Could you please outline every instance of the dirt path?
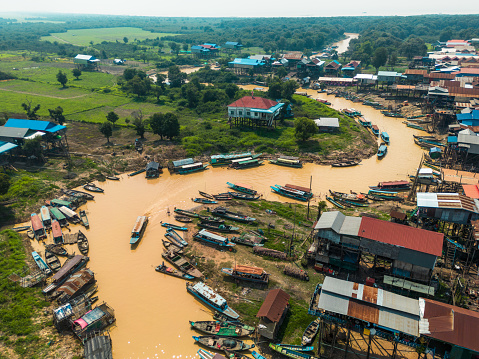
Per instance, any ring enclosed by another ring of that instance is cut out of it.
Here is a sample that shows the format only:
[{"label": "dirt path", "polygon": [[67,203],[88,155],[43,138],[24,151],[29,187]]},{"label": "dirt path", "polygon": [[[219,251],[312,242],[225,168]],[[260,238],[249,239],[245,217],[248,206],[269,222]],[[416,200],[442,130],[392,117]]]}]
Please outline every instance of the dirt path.
[{"label": "dirt path", "polygon": [[62,100],[66,100],[84,97],[90,95],[88,94],[84,94],[76,96],[68,97],[62,97],[50,95],[34,93],[21,91],[14,90],[8,89],[0,88],[0,90],[10,92],[35,96],[38,96],[50,98]]},{"label": "dirt path", "polygon": [[54,38],[63,42],[69,44],[76,46],[81,46],[83,45],[76,44],[65,40],[54,35],[49,34],[51,35],[50,36],[54,37]]}]

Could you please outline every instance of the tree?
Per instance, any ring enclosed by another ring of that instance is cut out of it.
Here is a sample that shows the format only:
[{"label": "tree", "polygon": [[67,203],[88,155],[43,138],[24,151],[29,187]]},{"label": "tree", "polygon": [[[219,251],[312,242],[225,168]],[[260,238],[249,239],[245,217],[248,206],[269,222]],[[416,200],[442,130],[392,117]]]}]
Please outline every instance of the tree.
[{"label": "tree", "polygon": [[119,118],[119,117],[114,111],[110,111],[107,115],[106,117],[109,122],[112,126],[113,127],[115,123]]},{"label": "tree", "polygon": [[299,87],[296,81],[292,80],[287,80],[289,81],[285,81],[282,85],[282,97],[291,100],[292,98],[292,96],[298,88]]},{"label": "tree", "polygon": [[111,123],[107,121],[100,124],[99,129],[99,130],[107,139],[107,143],[110,143],[109,140],[113,133],[113,127]]},{"label": "tree", "polygon": [[165,135],[164,128],[165,116],[161,113],[155,113],[150,117],[149,122],[151,128],[153,133],[159,135],[162,140],[164,135]]},{"label": "tree", "polygon": [[378,71],[380,67],[385,65],[387,61],[388,57],[388,52],[386,48],[384,47],[378,47],[374,52],[374,54],[372,60],[372,64],[376,69],[376,71]]},{"label": "tree", "polygon": [[180,131],[180,127],[177,115],[173,113],[166,113],[164,116],[165,118],[163,126],[164,126],[164,133],[167,138],[171,140],[174,137],[179,135]]},{"label": "tree", "polygon": [[21,105],[23,109],[24,109],[28,119],[31,120],[36,120],[38,119],[38,115],[36,113],[40,108],[40,104],[38,104],[34,107],[32,109],[32,104],[30,100],[25,100],[27,101],[21,104]]},{"label": "tree", "polygon": [[3,173],[0,173],[0,195],[3,195],[7,193],[9,188],[11,184],[10,178],[7,174]]},{"label": "tree", "polygon": [[171,42],[169,45],[172,52],[176,54],[177,56],[179,52],[181,48],[180,49],[180,45],[174,42]]},{"label": "tree", "polygon": [[188,45],[187,43],[184,43],[182,47],[183,49],[183,51],[188,51],[189,46]]},{"label": "tree", "polygon": [[128,39],[126,36],[123,38],[123,42],[126,44],[127,44],[129,40]]},{"label": "tree", "polygon": [[318,129],[316,125],[313,120],[304,117],[300,117],[295,120],[295,138],[303,142],[304,142],[308,139],[313,135],[318,132]]},{"label": "tree", "polygon": [[75,67],[72,71],[73,76],[78,80],[80,79],[78,78],[82,75],[82,71],[80,69],[76,68]]},{"label": "tree", "polygon": [[277,99],[281,98],[282,94],[282,85],[281,81],[275,81],[269,84],[268,95],[270,98]]},{"label": "tree", "polygon": [[55,109],[48,109],[51,118],[55,120],[59,125],[63,125],[65,122],[65,117],[63,114],[63,108],[59,106]]},{"label": "tree", "polygon": [[174,88],[175,87],[181,87],[181,85],[183,85],[185,81],[187,76],[186,73],[182,72],[181,71],[179,67],[175,65],[169,67],[168,72],[168,78],[170,83],[170,87]]},{"label": "tree", "polygon": [[65,86],[68,80],[68,79],[65,73],[63,73],[60,69],[56,76],[58,82],[60,82],[63,88],[67,87]]},{"label": "tree", "polygon": [[285,67],[283,66],[282,66],[278,68],[277,72],[277,76],[281,78],[286,77],[288,73]]},{"label": "tree", "polygon": [[132,113],[132,117],[134,118],[133,124],[135,128],[136,134],[142,138],[140,139],[144,139],[145,127],[145,123],[143,120],[143,114],[141,110],[137,110]]},{"label": "tree", "polygon": [[226,85],[224,89],[225,91],[225,92],[230,99],[233,99],[238,91],[239,91],[239,87],[237,85],[229,83],[229,84]]},{"label": "tree", "polygon": [[394,66],[396,65],[398,59],[397,52],[393,52],[390,56],[388,62],[389,65],[393,67]]},{"label": "tree", "polygon": [[22,149],[23,152],[27,157],[34,156],[38,158],[41,158],[43,154],[43,147],[41,143],[42,139],[41,137],[35,137],[35,138],[27,140],[25,140]]}]

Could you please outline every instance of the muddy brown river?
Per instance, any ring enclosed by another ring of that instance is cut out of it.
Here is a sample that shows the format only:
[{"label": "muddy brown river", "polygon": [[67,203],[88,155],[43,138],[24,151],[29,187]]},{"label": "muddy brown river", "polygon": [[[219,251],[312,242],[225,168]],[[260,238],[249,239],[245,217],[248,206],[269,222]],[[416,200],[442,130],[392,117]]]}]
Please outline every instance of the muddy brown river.
[{"label": "muddy brown river", "polygon": [[[187,321],[211,319],[210,310],[187,293],[184,280],[171,277],[155,272],[155,267],[162,262],[162,241],[166,229],[160,226],[162,221],[174,221],[173,217],[168,217],[167,210],[173,211],[174,207],[187,209],[195,206],[190,197],[196,197],[199,190],[213,193],[227,191],[226,182],[230,181],[250,184],[268,200],[287,201],[284,197],[272,194],[269,185],[291,183],[308,187],[312,175],[312,187],[317,203],[330,188],[339,191],[366,191],[369,185],[376,185],[378,181],[404,179],[415,171],[423,151],[414,144],[412,135],[420,132],[406,127],[401,119],[387,118],[378,111],[360,104],[308,90],[313,97],[327,98],[335,109],[353,107],[361,111],[364,116],[390,135],[391,145],[385,158],[379,161],[375,156],[363,161],[359,166],[344,168],[307,164],[301,169],[297,169],[266,164],[258,168],[243,170],[231,170],[224,168],[210,168],[203,172],[186,175],[170,175],[166,170],[158,179],[146,180],[142,174],[134,177],[121,176],[121,181],[111,181],[99,183],[106,193],[96,195],[95,200],[84,206],[88,215],[91,229],[86,231],[90,246],[90,261],[88,265],[94,272],[98,282],[100,303],[105,300],[115,311],[117,322],[110,330],[115,358],[195,358],[198,347],[190,336],[196,335]],[[130,248],[129,237],[134,223],[138,215],[148,215],[150,220],[144,236],[135,251]],[[73,226],[75,232],[81,227]],[[35,242],[35,248],[42,247]]]}]

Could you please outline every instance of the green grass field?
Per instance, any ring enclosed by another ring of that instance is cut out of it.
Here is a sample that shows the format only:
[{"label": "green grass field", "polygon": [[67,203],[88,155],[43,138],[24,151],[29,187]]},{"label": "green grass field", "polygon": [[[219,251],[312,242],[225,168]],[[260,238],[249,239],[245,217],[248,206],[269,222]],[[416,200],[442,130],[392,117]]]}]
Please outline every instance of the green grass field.
[{"label": "green grass field", "polygon": [[116,27],[114,28],[86,29],[69,30],[64,33],[53,33],[49,36],[42,37],[42,40],[52,42],[56,41],[74,44],[80,46],[88,46],[91,40],[95,43],[99,43],[103,41],[114,42],[118,40],[122,42],[124,37],[128,38],[130,43],[136,39],[141,40],[154,38],[158,37],[173,36],[177,34],[163,33],[154,33],[143,30],[139,28],[125,27]]}]

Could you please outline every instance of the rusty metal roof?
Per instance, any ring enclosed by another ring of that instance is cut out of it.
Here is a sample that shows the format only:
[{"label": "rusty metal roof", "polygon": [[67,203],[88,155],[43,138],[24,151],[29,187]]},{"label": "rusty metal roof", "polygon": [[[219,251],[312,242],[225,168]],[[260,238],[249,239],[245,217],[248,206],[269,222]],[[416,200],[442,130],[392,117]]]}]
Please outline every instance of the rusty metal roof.
[{"label": "rusty metal roof", "polygon": [[445,169],[441,168],[441,177],[443,181],[456,183],[471,184],[479,184],[479,174],[465,171],[461,171],[450,169]]},{"label": "rusty metal roof", "polygon": [[32,214],[31,217],[31,221],[33,230],[36,231],[41,229],[44,228],[42,223],[38,215],[36,214]]},{"label": "rusty metal roof", "polygon": [[406,248],[416,251],[440,257],[442,253],[444,234],[416,228],[396,223],[390,222],[368,217],[362,217],[361,224],[359,231],[358,236],[383,243],[389,244],[395,246]]},{"label": "rusty metal roof", "polygon": [[287,307],[290,295],[280,289],[274,289],[269,291],[263,303],[256,316],[259,318],[264,317],[268,318],[271,322],[279,322],[282,316],[284,311]]},{"label": "rusty metal roof", "polygon": [[308,193],[312,192],[311,191],[311,189],[304,187],[291,184],[286,184],[285,187],[286,187],[301,191]]},{"label": "rusty metal roof", "polygon": [[132,230],[132,233],[139,233],[144,225],[144,224],[147,220],[147,217],[145,216],[138,216],[134,226]]},{"label": "rusty metal roof", "polygon": [[476,213],[479,213],[478,205],[476,204],[475,200],[469,197],[455,193],[417,193],[417,203],[418,207],[435,208],[441,208],[454,209],[465,210]]},{"label": "rusty metal roof", "polygon": [[438,340],[478,352],[479,350],[479,342],[477,339],[477,334],[479,331],[479,313],[458,307],[428,299],[420,298],[421,318],[420,333]]},{"label": "rusty metal roof", "polygon": [[260,275],[263,274],[263,268],[251,266],[241,265],[236,265],[234,268],[234,270],[238,272],[256,275]]},{"label": "rusty metal roof", "polygon": [[68,295],[71,296],[78,292],[80,290],[87,284],[94,279],[94,273],[89,269],[84,269],[79,271],[73,275],[62,285],[57,289],[57,292],[63,292]]},{"label": "rusty metal roof", "polygon": [[66,275],[83,260],[89,258],[82,255],[77,255],[72,258],[67,260],[61,268],[52,278],[54,282],[55,282],[62,279]]}]

